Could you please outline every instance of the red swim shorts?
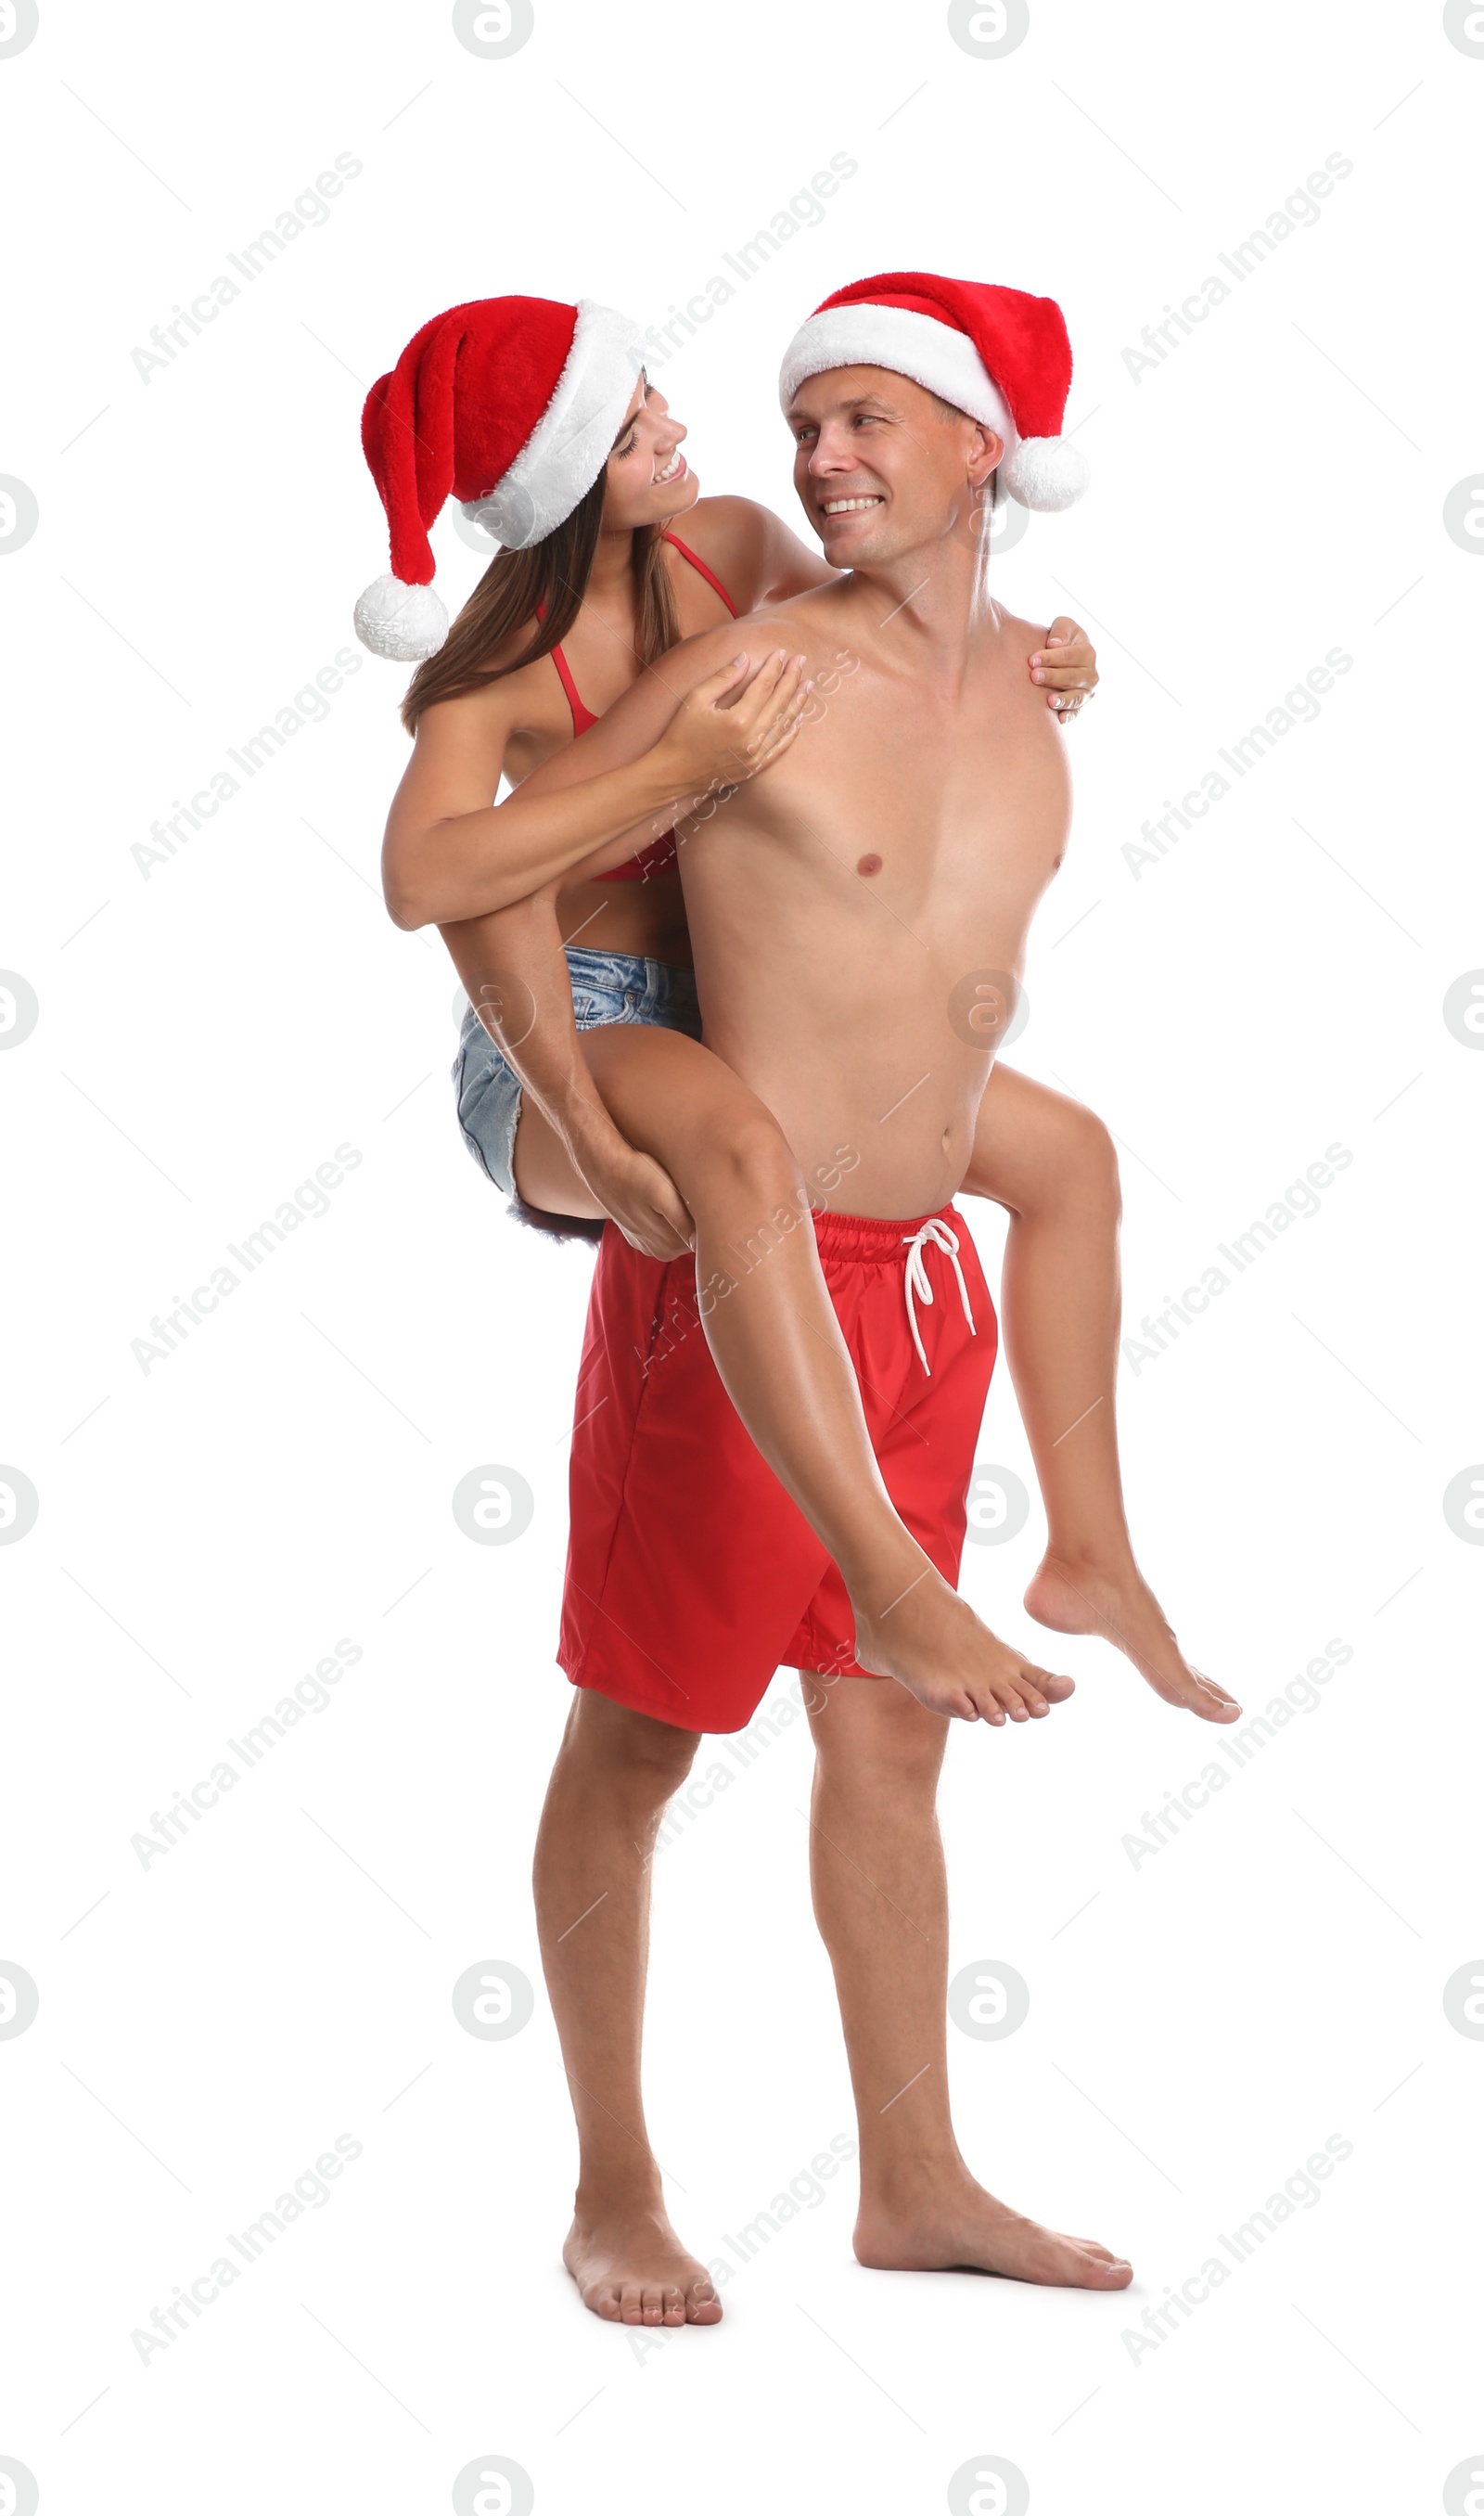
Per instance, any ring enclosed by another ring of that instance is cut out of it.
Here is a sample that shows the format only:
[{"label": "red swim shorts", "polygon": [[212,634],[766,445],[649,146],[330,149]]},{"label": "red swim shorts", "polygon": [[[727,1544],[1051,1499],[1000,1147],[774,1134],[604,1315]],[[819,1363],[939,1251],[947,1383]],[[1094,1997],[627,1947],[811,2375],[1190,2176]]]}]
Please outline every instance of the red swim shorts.
[{"label": "red swim shorts", "polygon": [[[570,1472],[570,1537],[558,1659],[571,1681],[686,1731],[723,1733],[746,1727],[779,1665],[858,1677],[850,1608],[839,1571],[745,1431],[718,1375],[698,1313],[693,1258],[661,1263],[637,1253],[610,1222],[600,1242],[579,1379]],[[813,1218],[822,1268],[857,1373],[874,1449],[897,1512],[946,1579],[957,1582],[975,1447],[997,1350],[997,1321],[972,1239],[952,1207],[920,1223],[821,1215]]]}]

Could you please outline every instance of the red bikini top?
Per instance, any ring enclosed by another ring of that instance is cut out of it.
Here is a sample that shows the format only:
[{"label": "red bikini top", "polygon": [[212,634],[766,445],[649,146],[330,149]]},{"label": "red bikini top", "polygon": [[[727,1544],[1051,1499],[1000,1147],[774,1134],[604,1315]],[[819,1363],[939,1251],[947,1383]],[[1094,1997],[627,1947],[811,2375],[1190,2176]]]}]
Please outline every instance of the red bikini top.
[{"label": "red bikini top", "polygon": [[[673,869],[679,860],[673,832],[656,841],[627,862],[595,878],[604,881],[637,880]],[[575,737],[599,722],[582,699],[559,643],[550,650],[570,708]],[[729,613],[736,618],[736,608],[725,588],[707,565],[672,532],[661,535],[705,579],[724,603]]]}]

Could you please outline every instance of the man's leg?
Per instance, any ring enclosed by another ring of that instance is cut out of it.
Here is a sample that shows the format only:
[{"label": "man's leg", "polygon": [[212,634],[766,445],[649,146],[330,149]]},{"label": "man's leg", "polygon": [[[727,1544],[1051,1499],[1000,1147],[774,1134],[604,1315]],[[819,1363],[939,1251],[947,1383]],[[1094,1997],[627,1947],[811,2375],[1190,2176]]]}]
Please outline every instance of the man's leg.
[{"label": "man's leg", "polygon": [[562,2253],[587,2305],[607,2321],[671,2326],[719,2322],[721,2309],[704,2266],[681,2247],[665,2211],[660,2171],[649,2145],[640,2092],[640,2053],[648,1935],[650,1868],[664,1805],[683,1781],[699,1742],[696,1735],[634,1711],[594,1691],[577,1690],[551,1782],[537,1840],[534,1880],[543,1961],[579,2132],[580,2163],[574,2220]]},{"label": "man's leg", "polygon": [[804,1679],[817,1753],[811,1823],[811,1868],[815,1913],[834,1967],[859,2121],[861,2195],[854,2251],[871,2268],[931,2269],[971,2266],[1041,2284],[1121,2289],[1132,2280],[1131,2266],[1092,2241],[1057,2235],[1020,2216],[978,2186],[958,2150],[950,2116],[946,2070],[947,1895],[934,1794],[948,1727],[895,1684],[868,1679]]},{"label": "man's leg", "polygon": [[1012,1069],[995,1067],[981,1104],[967,1190],[1003,1204],[1011,1217],[1002,1277],[1001,1320],[1004,1344],[1049,1519],[1048,1550],[1024,1597],[1030,1614],[1056,1631],[1098,1635],[1123,1651],[1163,1699],[1217,1723],[1240,1719],[1240,1707],[1224,1690],[1190,1666],[1135,1560],[1124,1508],[1117,1434],[1115,1387],[1121,1314],[1118,1234],[1121,1208],[1117,1158],[1108,1131],[1091,1110]]}]

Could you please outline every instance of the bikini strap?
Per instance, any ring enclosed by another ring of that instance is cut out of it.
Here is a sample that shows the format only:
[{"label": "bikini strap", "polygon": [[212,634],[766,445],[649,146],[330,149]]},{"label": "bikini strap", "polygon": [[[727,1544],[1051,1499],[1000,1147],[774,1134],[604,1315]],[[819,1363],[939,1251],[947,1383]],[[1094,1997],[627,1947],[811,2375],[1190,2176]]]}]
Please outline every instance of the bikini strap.
[{"label": "bikini strap", "polygon": [[575,734],[583,733],[597,723],[598,719],[581,698],[572,674],[561,648],[558,644],[549,650],[561,682],[572,717]]},{"label": "bikini strap", "polygon": [[724,603],[729,613],[734,617],[738,616],[736,608],[724,586],[703,560],[672,532],[665,531],[661,538],[675,548],[709,584]]},{"label": "bikini strap", "polygon": [[[582,700],[561,647],[558,643],[549,650],[566,696],[573,723],[574,735],[585,732],[597,723],[598,719]],[[544,620],[546,608],[544,603],[537,603],[537,620]]]}]

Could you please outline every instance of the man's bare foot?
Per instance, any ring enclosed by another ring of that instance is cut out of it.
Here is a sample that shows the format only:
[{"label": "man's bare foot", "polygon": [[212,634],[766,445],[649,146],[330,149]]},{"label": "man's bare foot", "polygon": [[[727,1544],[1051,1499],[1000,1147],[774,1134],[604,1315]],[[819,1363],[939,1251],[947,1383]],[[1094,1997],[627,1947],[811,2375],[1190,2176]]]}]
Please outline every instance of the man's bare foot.
[{"label": "man's bare foot", "polygon": [[939,1715],[987,1721],[996,1726],[1041,1717],[1074,1691],[1073,1679],[1045,1670],[995,1636],[924,1557],[923,1568],[892,1601],[873,1614],[855,1603],[855,1655],[860,1667],[897,1680],[928,1709]]},{"label": "man's bare foot", "polygon": [[1131,2265],[1095,2242],[1051,2232],[998,2202],[961,2168],[949,2181],[929,2185],[918,2199],[862,2200],[854,2236],[855,2256],[865,2267],[901,2270],[974,2269],[1035,2284],[1109,2290],[1126,2288],[1134,2278]]},{"label": "man's bare foot", "polygon": [[1048,1551],[1023,1597],[1026,1610],[1038,1622],[1059,1632],[1097,1635],[1124,1653],[1156,1693],[1168,1702],[1215,1723],[1228,1724],[1242,1717],[1242,1707],[1219,1686],[1192,1667],[1186,1660],[1155,1596],[1133,1565],[1118,1578],[1085,1566],[1072,1566]]},{"label": "man's bare foot", "polygon": [[683,2249],[661,2204],[611,2206],[600,2213],[579,2209],[563,2247],[563,2261],[576,2282],[584,2303],[601,2319],[637,2326],[713,2325],[721,2320],[722,2311],[713,2284],[703,2265]]}]

